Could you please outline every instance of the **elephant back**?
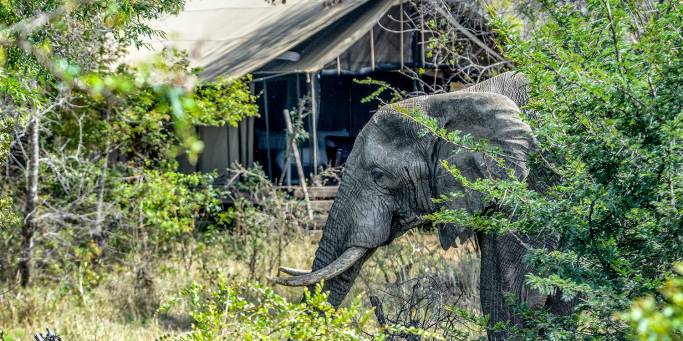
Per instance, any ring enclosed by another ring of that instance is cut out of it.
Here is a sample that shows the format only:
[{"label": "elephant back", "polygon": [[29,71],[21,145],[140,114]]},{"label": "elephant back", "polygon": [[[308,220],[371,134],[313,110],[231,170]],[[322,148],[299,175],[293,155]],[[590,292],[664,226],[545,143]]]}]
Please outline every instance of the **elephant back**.
[{"label": "elephant back", "polygon": [[517,106],[521,108],[527,104],[529,97],[529,79],[524,75],[517,72],[509,71],[479,83],[458,91],[459,92],[487,92],[501,94],[511,99]]}]

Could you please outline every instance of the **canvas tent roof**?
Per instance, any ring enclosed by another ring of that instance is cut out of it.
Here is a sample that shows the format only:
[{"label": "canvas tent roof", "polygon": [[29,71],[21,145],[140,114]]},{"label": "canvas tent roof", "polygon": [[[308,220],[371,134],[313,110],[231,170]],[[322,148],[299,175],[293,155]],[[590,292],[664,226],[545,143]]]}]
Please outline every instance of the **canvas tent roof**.
[{"label": "canvas tent roof", "polygon": [[[262,0],[194,0],[188,2],[185,9],[176,16],[167,16],[151,23],[152,27],[166,32],[167,39],[155,38],[147,41],[148,46],[132,51],[126,58],[126,62],[133,63],[147,58],[164,47],[170,46],[189,51],[191,66],[204,68],[200,76],[205,79],[213,79],[219,76],[238,77],[268,65],[263,71],[278,73],[318,71],[341,54],[365,35],[397,0],[346,0],[325,8],[321,0],[289,0],[283,5],[270,5]],[[298,51],[289,51],[317,34],[308,45]]]},{"label": "canvas tent roof", "polygon": [[[413,56],[409,53],[411,35],[399,33],[398,21],[388,18],[384,15],[393,12],[393,17],[398,17],[398,6],[392,8],[398,1],[369,1],[364,3],[299,44],[289,50],[296,53],[301,57],[296,62],[282,58],[276,58],[264,66],[258,71],[271,73],[302,72],[308,72],[317,71],[325,68],[334,70],[338,68],[342,71],[360,72],[371,67],[371,58],[377,63],[390,63],[399,64],[401,60],[400,53],[405,54],[404,59]],[[392,27],[394,31],[389,31],[376,26],[377,22],[383,22],[383,27]],[[400,49],[399,41],[402,37],[408,49]],[[374,33],[371,50],[370,31]],[[339,56],[339,65],[336,64]]]}]

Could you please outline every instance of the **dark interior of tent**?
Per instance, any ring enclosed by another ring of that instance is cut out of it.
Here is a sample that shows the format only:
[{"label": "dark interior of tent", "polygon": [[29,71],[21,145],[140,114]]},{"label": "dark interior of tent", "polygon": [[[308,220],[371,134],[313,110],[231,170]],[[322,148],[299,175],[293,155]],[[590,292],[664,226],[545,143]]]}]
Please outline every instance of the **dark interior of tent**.
[{"label": "dark interior of tent", "polygon": [[[308,134],[308,138],[298,146],[304,173],[306,177],[314,171],[314,163],[318,170],[325,167],[343,165],[357,135],[375,112],[379,104],[377,99],[366,101],[379,87],[374,84],[362,84],[357,81],[369,78],[388,83],[393,88],[410,91],[414,90],[414,80],[396,71],[375,71],[362,76],[343,74],[320,74],[312,87],[311,78],[317,74],[292,74],[270,78],[255,82],[255,93],[259,95],[258,101],[260,116],[254,123],[254,160],[262,166],[266,174],[273,180],[280,179],[293,184],[298,183],[298,177],[294,157],[290,158],[290,174],[286,175],[287,139],[284,110],[297,110],[300,99],[309,97],[309,104],[305,111],[308,115],[303,120],[303,128]],[[315,163],[313,152],[313,112],[317,114],[316,129],[316,140],[318,147]],[[387,90],[378,96],[386,101],[390,100],[392,93]],[[315,88],[315,101],[310,101],[312,88]],[[316,105],[315,111],[310,105]]]}]

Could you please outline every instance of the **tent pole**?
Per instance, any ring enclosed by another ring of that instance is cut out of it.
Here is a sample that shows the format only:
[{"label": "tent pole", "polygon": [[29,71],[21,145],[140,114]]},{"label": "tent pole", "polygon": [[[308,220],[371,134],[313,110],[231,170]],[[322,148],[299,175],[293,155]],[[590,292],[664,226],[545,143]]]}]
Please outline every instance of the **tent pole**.
[{"label": "tent pole", "polygon": [[248,128],[247,129],[247,142],[248,145],[247,150],[248,148],[247,155],[248,155],[247,160],[247,164],[249,167],[253,165],[254,161],[254,119],[255,118],[251,117],[247,119]]},{"label": "tent pole", "polygon": [[[254,153],[254,117],[250,117],[246,119],[247,125],[247,167],[251,167],[253,165]],[[250,94],[255,97],[255,83],[250,81]]]},{"label": "tent pole", "polygon": [[400,7],[400,68],[403,69],[404,67],[404,38],[403,23],[404,19],[403,4],[403,0],[401,0],[399,5]]},{"label": "tent pole", "polygon": [[[289,140],[290,136],[287,134],[286,157],[286,181],[287,187],[291,187],[291,154],[292,152],[290,146]],[[298,110],[301,97],[299,82],[299,72],[296,75],[296,99],[297,97],[296,104],[297,110]],[[310,121],[309,122],[310,127]]]},{"label": "tent pole", "polygon": [[318,150],[317,131],[318,106],[317,105],[317,88],[316,84],[317,80],[317,73],[309,73],[310,83],[311,102],[312,118],[311,132],[312,138],[312,163],[313,175],[316,176],[317,174]]},{"label": "tent pole", "polygon": [[266,130],[267,158],[267,167],[269,176],[272,178],[273,174],[272,175],[271,154],[270,136],[269,117],[268,100],[267,83],[265,79],[263,81],[264,110]]},{"label": "tent pole", "polygon": [[371,58],[371,68],[373,72],[375,69],[375,58],[374,39],[374,26],[373,26],[370,31],[370,38]]},{"label": "tent pole", "polygon": [[240,153],[239,158],[240,162],[243,166],[248,167],[247,142],[247,131],[248,127],[246,119],[239,122],[239,141]]}]

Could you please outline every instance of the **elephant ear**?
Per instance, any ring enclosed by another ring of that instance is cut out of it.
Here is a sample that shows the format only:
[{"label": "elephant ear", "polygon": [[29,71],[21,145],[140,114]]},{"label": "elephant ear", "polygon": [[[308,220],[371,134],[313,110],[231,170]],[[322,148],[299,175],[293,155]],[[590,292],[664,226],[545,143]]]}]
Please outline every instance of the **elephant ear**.
[{"label": "elephant ear", "polygon": [[[507,169],[513,169],[517,179],[525,179],[529,172],[527,165],[527,155],[534,145],[530,127],[520,119],[519,109],[515,103],[505,96],[492,93],[458,92],[431,96],[425,103],[427,113],[438,120],[440,126],[450,131],[457,131],[471,136],[475,142],[483,140],[503,154],[506,161],[506,165],[498,165],[492,158],[481,153],[470,152],[443,141],[435,141],[432,156],[435,171],[432,191],[437,197],[455,192],[463,193],[460,197],[452,199],[440,205],[452,209],[463,209],[471,213],[481,212],[489,203],[484,202],[481,194],[464,188],[441,164],[441,160],[447,160],[450,165],[458,168],[462,175],[471,181],[481,178],[503,178],[507,176]],[[462,242],[472,236],[472,232],[465,227],[454,224],[445,224],[438,227],[440,244],[444,249],[448,249],[458,239]]]}]

